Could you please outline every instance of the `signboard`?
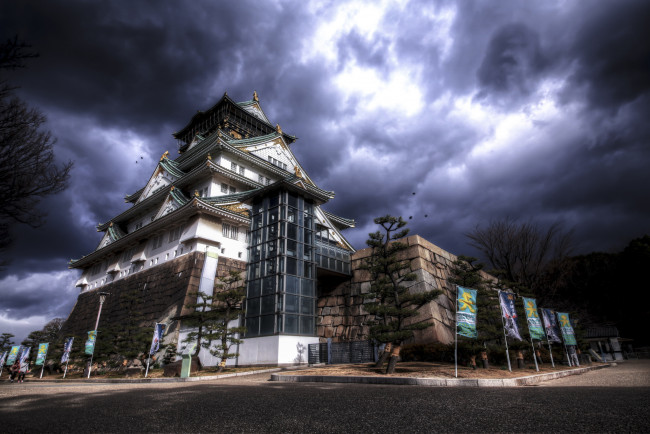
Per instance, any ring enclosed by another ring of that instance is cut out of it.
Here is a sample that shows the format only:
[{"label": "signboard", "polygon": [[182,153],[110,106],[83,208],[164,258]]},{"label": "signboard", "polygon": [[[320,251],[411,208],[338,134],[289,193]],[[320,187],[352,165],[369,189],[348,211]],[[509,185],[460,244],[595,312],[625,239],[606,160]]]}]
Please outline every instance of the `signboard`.
[{"label": "signboard", "polygon": [[473,338],[477,337],[476,321],[477,311],[476,301],[477,291],[475,290],[464,288],[459,286],[457,294],[457,334],[463,336]]},{"label": "signboard", "polygon": [[86,342],[85,343],[85,353],[89,355],[91,355],[94,353],[94,349],[96,340],[97,331],[93,330],[88,332],[88,338]]},{"label": "signboard", "polygon": [[545,332],[540,319],[535,299],[523,297],[523,302],[528,324],[530,335],[532,339],[542,340],[545,339]]},{"label": "signboard", "polygon": [[558,312],[557,315],[560,328],[565,344],[566,345],[577,345],[577,343],[574,332],[573,328],[571,325],[568,313],[562,313]]},{"label": "signboard", "polygon": [[35,365],[39,366],[44,364],[47,355],[49,344],[50,343],[40,343],[38,349],[37,357],[36,360]]},{"label": "signboard", "polygon": [[8,366],[9,365],[13,365],[19,354],[19,352],[21,348],[21,346],[12,346],[9,352],[9,354],[6,362]]}]

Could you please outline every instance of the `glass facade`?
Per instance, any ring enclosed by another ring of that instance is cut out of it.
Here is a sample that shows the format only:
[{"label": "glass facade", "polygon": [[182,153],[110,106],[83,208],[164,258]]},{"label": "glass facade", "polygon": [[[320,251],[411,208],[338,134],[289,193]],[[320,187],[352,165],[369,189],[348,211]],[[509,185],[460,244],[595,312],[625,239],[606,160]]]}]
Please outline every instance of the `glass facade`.
[{"label": "glass facade", "polygon": [[338,246],[337,242],[329,238],[328,229],[324,228],[316,233],[316,257],[317,267],[349,275],[351,273],[350,268],[350,253],[349,251]]},{"label": "glass facade", "polygon": [[265,336],[278,334],[315,336],[316,290],[316,255],[314,229],[314,205],[308,200],[288,191],[277,191],[257,200],[253,203],[247,281],[246,324],[246,337]]}]

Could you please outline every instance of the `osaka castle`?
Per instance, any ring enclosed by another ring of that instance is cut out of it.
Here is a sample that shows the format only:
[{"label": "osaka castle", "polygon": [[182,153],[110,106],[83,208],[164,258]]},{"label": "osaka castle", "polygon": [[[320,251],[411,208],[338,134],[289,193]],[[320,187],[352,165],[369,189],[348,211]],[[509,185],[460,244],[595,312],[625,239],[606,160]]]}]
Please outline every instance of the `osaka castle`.
[{"label": "osaka castle", "polygon": [[[190,330],[180,318],[196,300],[198,291],[212,295],[215,279],[228,275],[230,270],[240,270],[246,281],[245,316],[240,320],[247,329],[244,343],[238,346],[239,358],[228,361],[241,365],[294,363],[301,353],[296,350],[319,341],[317,333],[317,294],[350,279],[350,256],[355,251],[341,232],[355,225],[354,221],[327,212],[321,207],[334,198],[334,192],[319,188],[291,151],[297,139],[272,123],[265,115],[256,92],[249,101],[236,102],[226,94],[208,110],[197,112],[185,126],[172,135],[179,143],[175,159],[168,151],[163,154],[142,188],[125,196],[128,209],[96,226],[102,236],[96,249],[80,259],[70,261],[70,267],[83,271],[76,285],[81,292],[62,332],[81,337],[94,328],[99,292],[108,293],[98,330],[98,342],[102,337],[102,327],[117,327],[137,315],[143,327],[166,322],[167,328],[163,341],[181,353],[185,345],[184,338]],[[214,364],[216,360],[203,349],[199,355],[204,365]]]}]

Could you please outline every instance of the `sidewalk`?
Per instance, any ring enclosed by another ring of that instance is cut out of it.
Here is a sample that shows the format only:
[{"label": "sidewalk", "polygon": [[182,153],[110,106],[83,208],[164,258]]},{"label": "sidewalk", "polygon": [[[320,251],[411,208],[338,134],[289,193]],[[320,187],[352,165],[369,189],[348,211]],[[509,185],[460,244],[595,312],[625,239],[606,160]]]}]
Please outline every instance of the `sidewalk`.
[{"label": "sidewalk", "polygon": [[343,376],[309,375],[271,374],[271,381],[288,382],[308,382],[341,383],[377,384],[390,385],[410,385],[440,387],[510,387],[534,385],[538,383],[568,376],[582,374],[586,372],[616,365],[616,363],[609,363],[595,366],[582,367],[555,372],[514,378],[484,379],[474,378],[470,379],[446,378],[389,377],[381,376]]},{"label": "sidewalk", "polygon": [[27,378],[24,383],[64,383],[68,384],[77,383],[113,383],[117,384],[142,383],[162,383],[185,382],[191,382],[215,380],[226,378],[242,376],[254,375],[277,372],[284,370],[283,368],[272,368],[266,369],[216,375],[204,376],[197,376],[185,378],[173,377],[151,378],[89,378],[91,379],[83,378],[56,379],[42,378],[44,379],[35,378]]}]

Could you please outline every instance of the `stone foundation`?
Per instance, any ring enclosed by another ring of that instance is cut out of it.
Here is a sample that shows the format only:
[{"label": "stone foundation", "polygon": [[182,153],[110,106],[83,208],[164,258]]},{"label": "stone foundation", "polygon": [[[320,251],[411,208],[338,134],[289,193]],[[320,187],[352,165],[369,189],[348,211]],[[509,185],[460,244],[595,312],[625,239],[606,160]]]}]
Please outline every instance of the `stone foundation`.
[{"label": "stone foundation", "polygon": [[[152,326],[157,322],[166,322],[171,324],[166,334],[170,338],[178,328],[177,321],[172,321],[173,318],[186,313],[185,305],[196,301],[196,296],[190,295],[198,290],[204,259],[204,252],[193,252],[152,268],[135,273],[127,277],[93,290],[81,293],[61,331],[62,336],[78,336],[85,340],[87,332],[94,328],[99,306],[99,292],[106,292],[110,293],[103,306],[99,328],[119,325],[125,323],[128,316],[133,312],[139,312],[141,326]],[[245,274],[245,262],[220,256],[217,268],[217,277],[227,276],[231,269],[241,270]],[[129,310],[124,309],[119,301],[126,294],[134,294]]]},{"label": "stone foundation", "polygon": [[[420,331],[415,331],[415,341],[422,343],[435,342],[449,343],[454,341],[455,311],[455,286],[447,282],[449,271],[456,256],[415,235],[400,240],[408,244],[409,248],[401,254],[400,259],[410,259],[411,268],[418,278],[415,282],[410,282],[412,291],[429,291],[438,288],[444,292],[435,300],[422,307],[412,322],[429,322],[434,325]],[[317,310],[317,332],[321,342],[331,337],[334,342],[360,340],[368,339],[369,328],[368,324],[373,318],[364,308],[364,300],[362,295],[370,291],[370,274],[365,270],[360,270],[360,265],[371,253],[371,248],[356,251],[352,258],[353,278],[349,281],[338,285],[330,291],[323,289],[319,295]]]}]

